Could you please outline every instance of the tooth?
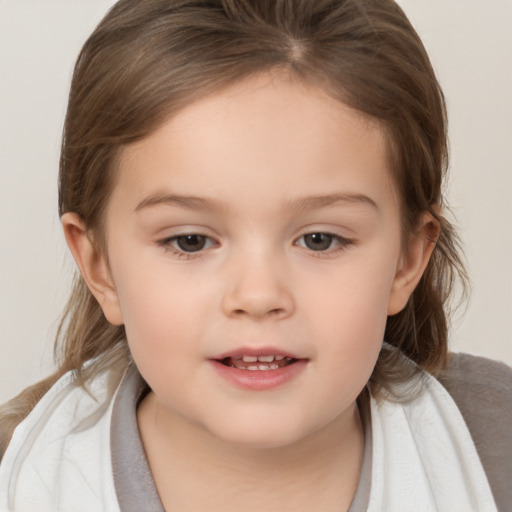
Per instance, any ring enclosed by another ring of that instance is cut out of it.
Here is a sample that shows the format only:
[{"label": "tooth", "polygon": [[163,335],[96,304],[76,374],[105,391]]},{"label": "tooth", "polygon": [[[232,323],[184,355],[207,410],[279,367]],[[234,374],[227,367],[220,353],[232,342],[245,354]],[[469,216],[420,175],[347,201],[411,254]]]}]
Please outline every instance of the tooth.
[{"label": "tooth", "polygon": [[249,366],[245,369],[250,370],[257,370],[260,368],[257,366]]},{"label": "tooth", "polygon": [[260,371],[261,370],[268,370],[270,367],[267,365],[258,365]]},{"label": "tooth", "polygon": [[284,359],[286,357],[282,355],[276,355],[275,358],[275,360],[280,361]]},{"label": "tooth", "polygon": [[270,367],[271,370],[274,370],[279,368],[278,364],[271,364]]},{"label": "tooth", "polygon": [[254,362],[258,361],[258,357],[252,356],[243,356],[242,359],[245,362]]},{"label": "tooth", "polygon": [[270,356],[259,356],[257,359],[261,362],[272,362],[274,360],[274,356],[272,355],[268,355]]}]

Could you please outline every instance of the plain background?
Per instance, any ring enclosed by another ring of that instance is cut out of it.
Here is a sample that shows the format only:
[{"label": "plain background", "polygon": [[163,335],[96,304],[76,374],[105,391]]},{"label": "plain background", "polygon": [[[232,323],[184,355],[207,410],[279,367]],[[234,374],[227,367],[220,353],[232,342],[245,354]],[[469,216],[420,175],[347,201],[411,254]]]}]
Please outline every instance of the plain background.
[{"label": "plain background", "polygon": [[[81,45],[114,0],[0,0],[0,384],[0,403],[52,370],[52,343],[75,266],[65,247],[57,213],[57,175],[60,139],[72,66]],[[512,0],[400,0],[401,4],[424,41],[447,97],[450,118],[451,168],[448,197],[460,227],[472,282],[472,296],[465,315],[456,317],[451,337],[452,349],[512,362]]]}]

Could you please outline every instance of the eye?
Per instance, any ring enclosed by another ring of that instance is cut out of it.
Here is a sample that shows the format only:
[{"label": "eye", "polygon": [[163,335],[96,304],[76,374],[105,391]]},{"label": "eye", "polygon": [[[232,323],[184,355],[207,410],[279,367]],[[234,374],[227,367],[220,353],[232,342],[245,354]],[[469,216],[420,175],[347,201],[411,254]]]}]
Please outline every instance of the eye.
[{"label": "eye", "polygon": [[321,232],[315,232],[313,233],[309,233],[302,236],[297,240],[297,245],[316,252],[331,252],[343,249],[349,245],[350,245],[351,241],[337,235]]},{"label": "eye", "polygon": [[167,238],[158,242],[158,244],[165,247],[179,255],[185,256],[187,254],[196,253],[211,247],[216,243],[209,237],[201,234],[192,233],[190,234],[185,234]]},{"label": "eye", "polygon": [[185,252],[196,252],[201,250],[205,248],[208,239],[205,236],[196,234],[187,235],[179,236],[175,238],[175,243],[177,247]]},{"label": "eye", "polygon": [[330,248],[333,242],[334,236],[324,233],[312,233],[310,234],[304,235],[304,243],[307,248],[316,251],[324,251]]}]

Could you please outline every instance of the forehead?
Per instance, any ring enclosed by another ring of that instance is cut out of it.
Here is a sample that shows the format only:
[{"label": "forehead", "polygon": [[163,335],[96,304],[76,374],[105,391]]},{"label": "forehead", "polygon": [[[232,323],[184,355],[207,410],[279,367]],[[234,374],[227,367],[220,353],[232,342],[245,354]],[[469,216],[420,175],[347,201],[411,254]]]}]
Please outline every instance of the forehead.
[{"label": "forehead", "polygon": [[394,189],[390,177],[386,134],[378,122],[352,109],[325,93],[323,89],[281,76],[267,74],[250,78],[193,102],[171,117],[149,136],[126,147],[120,154],[118,184],[125,194],[136,193],[139,197],[169,189],[187,195],[194,195],[198,192],[221,193],[234,190],[247,206],[258,201],[258,195],[274,196],[277,203],[284,194],[290,199],[309,191],[321,195],[332,194],[330,187],[337,186],[342,193],[358,194],[363,192],[379,196],[388,194],[394,202]]}]

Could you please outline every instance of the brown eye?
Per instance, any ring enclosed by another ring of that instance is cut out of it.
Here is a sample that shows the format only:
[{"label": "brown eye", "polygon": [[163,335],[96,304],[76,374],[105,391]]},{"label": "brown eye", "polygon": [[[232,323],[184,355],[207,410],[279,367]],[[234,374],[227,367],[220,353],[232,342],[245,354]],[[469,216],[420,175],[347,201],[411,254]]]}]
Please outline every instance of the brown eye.
[{"label": "brown eye", "polygon": [[179,236],[175,238],[176,244],[179,249],[185,252],[196,252],[202,250],[206,245],[207,237],[202,235],[194,234],[190,234],[192,235]]},{"label": "brown eye", "polygon": [[315,251],[324,251],[331,248],[333,242],[334,236],[329,234],[323,233],[311,233],[303,236],[304,244],[308,249]]}]

